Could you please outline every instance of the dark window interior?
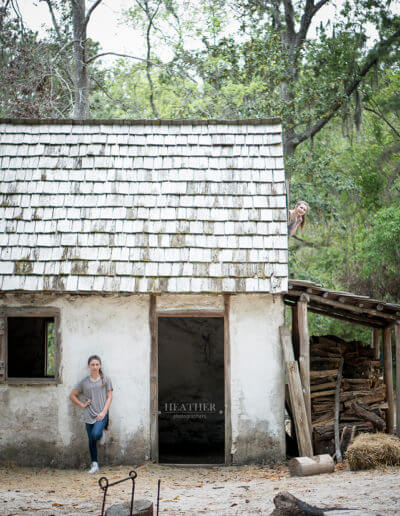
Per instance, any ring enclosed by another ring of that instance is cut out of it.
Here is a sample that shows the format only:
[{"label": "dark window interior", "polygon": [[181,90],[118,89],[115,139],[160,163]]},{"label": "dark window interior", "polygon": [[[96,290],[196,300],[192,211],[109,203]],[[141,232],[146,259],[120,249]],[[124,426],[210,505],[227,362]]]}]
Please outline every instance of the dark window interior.
[{"label": "dark window interior", "polygon": [[54,378],[55,374],[54,363],[54,317],[8,317],[7,323],[8,329],[8,347],[7,351],[8,373],[8,378]]}]

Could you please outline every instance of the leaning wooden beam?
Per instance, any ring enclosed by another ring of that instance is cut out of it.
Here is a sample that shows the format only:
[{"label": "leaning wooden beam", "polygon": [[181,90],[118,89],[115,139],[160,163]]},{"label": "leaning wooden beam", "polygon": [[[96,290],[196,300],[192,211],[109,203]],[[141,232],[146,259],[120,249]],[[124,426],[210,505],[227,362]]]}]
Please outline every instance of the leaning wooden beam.
[{"label": "leaning wooden beam", "polygon": [[309,305],[308,307],[309,311],[313,310],[318,311],[332,317],[339,316],[343,319],[346,319],[352,322],[354,321],[362,323],[366,323],[374,327],[382,329],[392,322],[381,319],[377,316],[376,317],[369,315],[361,315],[341,309],[328,306],[328,305],[322,306],[324,305],[315,306],[317,305]]},{"label": "leaning wooden beam", "polygon": [[393,383],[392,349],[391,337],[392,335],[392,328],[385,328],[383,331],[383,347],[384,369],[384,380],[386,387],[386,400],[388,404],[387,419],[387,431],[389,434],[393,434],[394,428],[394,406]]},{"label": "leaning wooden beam", "polygon": [[400,325],[395,325],[395,349],[396,371],[396,433],[397,437],[400,437]]},{"label": "leaning wooden beam", "polygon": [[374,358],[377,360],[379,360],[380,347],[380,332],[378,329],[374,329],[372,333],[372,344],[374,351]]},{"label": "leaning wooden beam", "polygon": [[366,318],[351,317],[352,314],[346,315],[342,313],[334,313],[330,311],[326,311],[318,309],[314,307],[309,306],[307,311],[314,313],[352,323],[357,324],[371,328],[379,328],[383,329],[385,327],[382,323],[374,322],[373,321],[369,322]]},{"label": "leaning wooden beam", "polygon": [[299,337],[298,328],[297,307],[297,303],[293,305],[292,306],[292,339],[295,359],[298,359],[299,353]]},{"label": "leaning wooden beam", "polygon": [[301,381],[303,389],[305,405],[310,429],[312,428],[311,413],[310,379],[310,345],[308,329],[307,302],[309,300],[308,295],[303,294],[298,302],[296,306],[297,310],[298,335],[299,341],[299,360]]},{"label": "leaning wooden beam", "polygon": [[[342,320],[372,328],[382,329],[386,327],[389,322],[385,319],[380,319],[379,316],[362,315],[356,314],[347,310],[330,307],[329,305],[321,305],[317,306],[314,304],[308,304],[308,311],[325,316]],[[287,294],[284,301],[286,305],[293,307],[297,304],[297,297],[291,297]],[[391,321],[390,323],[394,324],[398,321]]]},{"label": "leaning wooden beam", "polygon": [[298,365],[294,358],[293,347],[292,345],[290,331],[288,327],[282,326],[280,330],[281,341],[286,368],[290,398],[299,450],[300,456],[313,457],[313,452],[311,435],[304,400]]}]

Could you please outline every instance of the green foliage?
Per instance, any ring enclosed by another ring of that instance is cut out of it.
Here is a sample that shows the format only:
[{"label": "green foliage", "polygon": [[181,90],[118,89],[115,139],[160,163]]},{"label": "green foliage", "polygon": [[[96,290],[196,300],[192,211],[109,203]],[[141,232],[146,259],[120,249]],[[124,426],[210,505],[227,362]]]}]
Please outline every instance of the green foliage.
[{"label": "green foliage", "polygon": [[[290,197],[293,203],[298,199],[305,199],[311,206],[304,231],[290,239],[290,276],[315,281],[334,289],[351,291],[400,303],[400,201],[400,71],[398,65],[399,40],[390,48],[362,79],[352,95],[347,95],[347,89],[358,76],[373,43],[366,38],[371,26],[377,30],[378,37],[388,37],[398,27],[399,19],[391,13],[389,0],[346,0],[336,9],[335,18],[322,22],[313,38],[306,39],[294,58],[285,39],[285,16],[280,17],[281,28],[272,15],[272,2],[213,0],[162,0],[161,4],[148,0],[146,4],[154,15],[150,33],[148,16],[135,2],[126,14],[126,23],[142,29],[144,46],[150,58],[146,63],[146,51],[135,60],[121,59],[103,73],[92,69],[91,111],[95,118],[154,118],[151,96],[160,118],[215,118],[220,119],[282,117],[285,135],[306,133],[317,121],[332,120],[312,138],[308,138],[286,157],[286,168],[290,173]],[[23,38],[15,21],[9,20],[1,41],[6,50],[2,55],[3,83],[0,87],[0,109],[3,116],[17,116],[20,112],[33,116],[66,116],[70,107],[67,70],[58,56],[60,70],[47,76],[47,64],[59,51],[60,43],[52,31],[45,42],[29,32]],[[315,315],[309,317],[313,333],[335,333],[346,338],[354,338],[354,327]],[[69,14],[60,0],[57,4],[63,27],[63,38],[70,37]],[[305,2],[293,2],[295,9],[294,23],[298,29]],[[360,327],[356,336],[368,339],[368,331]],[[97,52],[96,43],[90,43],[89,56]],[[29,106],[23,106],[25,84]],[[39,89],[37,77],[47,77]]]},{"label": "green foliage", "polygon": [[[12,8],[13,3],[7,3],[7,7],[0,8],[0,117],[19,118],[62,118],[69,117],[73,107],[73,85],[71,73],[72,46],[67,43],[72,40],[70,13],[68,6],[64,1],[53,2],[55,11],[59,16],[59,34],[53,29],[48,30],[46,37],[41,37],[24,25],[21,19],[17,18]],[[90,64],[92,90],[94,94],[103,81],[104,72],[100,71],[96,64]],[[99,47],[98,43],[88,39],[87,46],[89,55],[97,54]]]}]

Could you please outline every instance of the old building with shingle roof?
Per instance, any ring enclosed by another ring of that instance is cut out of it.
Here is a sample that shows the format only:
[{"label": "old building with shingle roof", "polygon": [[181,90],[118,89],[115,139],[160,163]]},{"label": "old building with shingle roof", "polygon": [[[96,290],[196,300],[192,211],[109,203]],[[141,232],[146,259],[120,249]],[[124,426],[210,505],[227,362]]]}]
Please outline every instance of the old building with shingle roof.
[{"label": "old building with shingle roof", "polygon": [[[219,462],[275,461],[283,457],[283,386],[278,328],[283,319],[282,294],[287,291],[287,214],[280,122],[276,120],[212,121],[134,121],[2,120],[0,124],[0,285],[3,334],[0,338],[0,410],[9,415],[0,422],[2,456],[7,460],[19,445],[18,462],[74,464],[84,445],[78,412],[66,396],[84,372],[87,355],[98,353],[115,385],[110,431],[113,437],[104,452],[110,461],[183,458],[186,447],[192,460],[211,453],[212,443],[219,442]],[[26,420],[24,407],[35,399],[33,422]],[[4,428],[6,418],[25,430],[20,433]],[[213,409],[187,413],[189,402]],[[210,374],[208,385],[199,385]],[[38,449],[32,458],[27,449]],[[43,428],[49,433],[43,443]]]}]

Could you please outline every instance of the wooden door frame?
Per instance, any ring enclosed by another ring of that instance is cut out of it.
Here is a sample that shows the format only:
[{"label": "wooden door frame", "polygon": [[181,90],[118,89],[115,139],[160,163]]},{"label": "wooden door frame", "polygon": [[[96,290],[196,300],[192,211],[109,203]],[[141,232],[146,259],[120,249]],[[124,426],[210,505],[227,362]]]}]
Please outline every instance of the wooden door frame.
[{"label": "wooden door frame", "polygon": [[190,310],[176,310],[172,311],[164,310],[157,311],[157,301],[155,295],[151,295],[150,300],[149,317],[151,341],[150,370],[150,446],[151,460],[155,462],[159,462],[158,421],[158,319],[162,317],[172,317],[223,318],[224,322],[224,386],[225,408],[224,412],[225,426],[225,464],[228,465],[232,463],[231,454],[232,431],[231,416],[231,371],[230,352],[229,321],[230,295],[224,295],[224,310],[198,310],[194,311]]}]

